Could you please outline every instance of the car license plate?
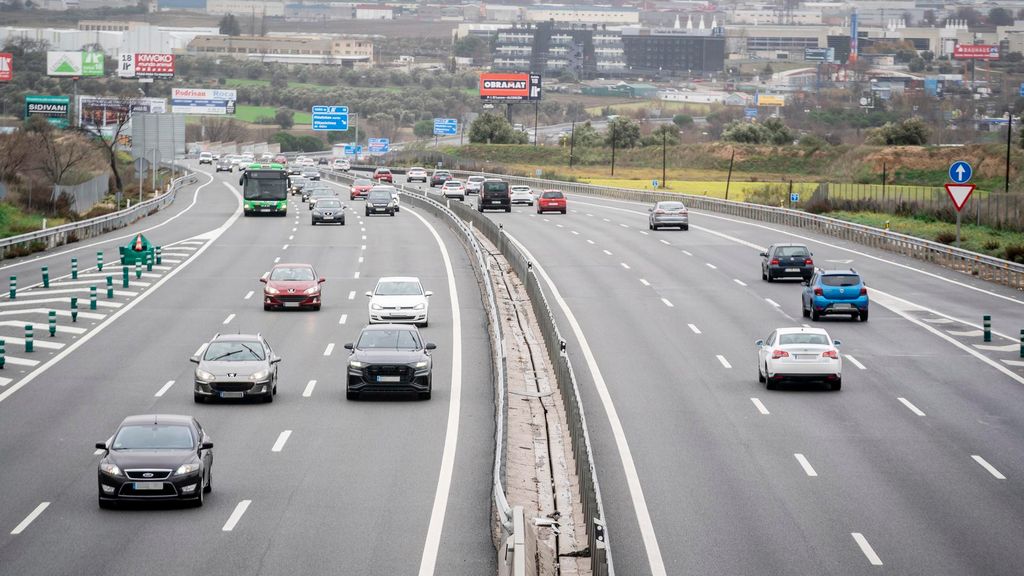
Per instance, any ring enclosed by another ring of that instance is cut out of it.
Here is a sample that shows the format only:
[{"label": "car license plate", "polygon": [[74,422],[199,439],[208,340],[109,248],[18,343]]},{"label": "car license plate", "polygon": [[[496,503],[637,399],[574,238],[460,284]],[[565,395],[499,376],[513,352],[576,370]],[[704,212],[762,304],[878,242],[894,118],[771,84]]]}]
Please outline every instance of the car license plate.
[{"label": "car license plate", "polygon": [[788,272],[800,272],[800,269],[798,268],[786,268],[785,271]]},{"label": "car license plate", "polygon": [[243,398],[245,393],[241,392],[221,392],[220,395],[221,398]]},{"label": "car license plate", "polygon": [[400,382],[400,376],[378,376],[377,379],[378,382]]},{"label": "car license plate", "polygon": [[270,212],[271,210],[272,209],[266,208],[261,208],[260,212]]},{"label": "car license plate", "polygon": [[816,358],[817,358],[817,354],[796,354],[795,357],[798,360],[812,360]]},{"label": "car license plate", "polygon": [[335,218],[332,216],[323,216],[322,219],[325,220],[332,220]]},{"label": "car license plate", "polygon": [[851,309],[852,306],[849,304],[834,304],[832,309],[842,310],[846,310]]},{"label": "car license plate", "polygon": [[150,490],[154,490],[158,491],[163,489],[163,482],[134,482],[134,489],[138,491]]},{"label": "car license plate", "polygon": [[298,302],[286,302],[285,301],[284,306],[288,308],[292,308],[299,307],[300,303]]},{"label": "car license plate", "polygon": [[493,200],[489,202],[492,204],[500,204],[500,201],[496,200]]}]

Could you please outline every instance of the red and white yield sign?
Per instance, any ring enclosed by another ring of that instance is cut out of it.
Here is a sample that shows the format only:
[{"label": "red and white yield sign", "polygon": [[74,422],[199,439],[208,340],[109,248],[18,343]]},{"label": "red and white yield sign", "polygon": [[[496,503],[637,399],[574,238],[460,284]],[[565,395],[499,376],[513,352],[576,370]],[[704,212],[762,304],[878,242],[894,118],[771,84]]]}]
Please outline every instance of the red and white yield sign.
[{"label": "red and white yield sign", "polygon": [[945,188],[951,199],[957,211],[961,211],[975,188],[975,184],[945,184]]}]

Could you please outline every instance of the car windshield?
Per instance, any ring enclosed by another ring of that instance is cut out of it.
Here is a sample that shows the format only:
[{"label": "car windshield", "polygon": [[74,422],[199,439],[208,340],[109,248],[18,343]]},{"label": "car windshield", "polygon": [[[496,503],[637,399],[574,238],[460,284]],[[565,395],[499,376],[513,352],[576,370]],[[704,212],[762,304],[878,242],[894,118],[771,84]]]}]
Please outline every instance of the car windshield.
[{"label": "car windshield", "polygon": [[366,179],[360,178],[355,180],[353,185],[356,186],[371,186],[372,182],[368,179]]},{"label": "car windshield", "polygon": [[154,425],[133,425],[123,426],[117,433],[111,446],[112,450],[186,450],[194,447],[194,441],[191,430],[185,425],[166,425],[156,424]]},{"label": "car windshield", "polygon": [[322,188],[316,188],[318,189],[313,189],[310,193],[311,196],[316,197],[334,196],[334,193],[330,189]]},{"label": "car windshield", "polygon": [[381,190],[374,190],[368,195],[368,199],[372,202],[390,202],[392,199],[390,192]]},{"label": "car windshield", "polygon": [[416,350],[421,348],[418,337],[414,331],[406,329],[398,329],[394,330],[367,330],[361,333],[358,341],[355,347],[359,349],[385,349]]},{"label": "car windshield", "polygon": [[324,199],[317,202],[317,208],[340,208],[341,206],[340,201],[333,199]]},{"label": "car windshield", "polygon": [[820,278],[823,285],[836,287],[846,287],[855,286],[860,283],[860,278],[855,275],[831,274],[827,275],[824,275]]},{"label": "car windshield", "polygon": [[378,283],[374,293],[377,295],[384,295],[388,296],[395,295],[423,295],[422,287],[418,281],[403,281],[383,281]]},{"label": "car windshield", "polygon": [[804,257],[809,255],[807,248],[802,246],[784,246],[777,248],[776,255],[782,257]]},{"label": "car windshield", "polygon": [[657,206],[658,209],[675,211],[684,209],[684,205],[680,202],[660,202]]},{"label": "car windshield", "polygon": [[792,333],[790,334],[781,334],[779,340],[780,345],[800,344],[821,345],[827,345],[829,344],[827,336],[822,334],[810,333]]},{"label": "car windshield", "polygon": [[264,354],[262,346],[258,342],[252,341],[218,341],[212,343],[208,346],[203,359],[211,361],[253,361],[264,360]]},{"label": "car windshield", "polygon": [[563,193],[556,191],[548,191],[543,193],[543,198],[552,199],[563,198]]},{"label": "car windshield", "polygon": [[307,267],[280,267],[275,269],[271,272],[270,279],[276,281],[311,281],[315,279],[315,275],[312,269]]}]

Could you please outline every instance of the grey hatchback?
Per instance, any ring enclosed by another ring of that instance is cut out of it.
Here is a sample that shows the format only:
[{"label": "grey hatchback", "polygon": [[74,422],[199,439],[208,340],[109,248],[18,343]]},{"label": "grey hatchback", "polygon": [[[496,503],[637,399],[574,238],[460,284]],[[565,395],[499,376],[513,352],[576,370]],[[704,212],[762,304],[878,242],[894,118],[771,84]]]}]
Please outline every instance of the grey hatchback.
[{"label": "grey hatchback", "polygon": [[197,354],[191,357],[190,361],[197,364],[194,376],[194,401],[200,404],[210,399],[242,399],[260,396],[264,402],[272,402],[277,390],[278,364],[281,358],[274,354],[268,342],[259,334],[252,335],[238,334],[217,334],[211,341],[203,346]]},{"label": "grey hatchback", "polygon": [[656,230],[662,227],[677,227],[684,231],[688,229],[689,225],[688,218],[688,210],[682,202],[676,201],[660,201],[653,207],[649,209],[650,213],[649,218],[649,229]]},{"label": "grey hatchback", "polygon": [[769,282],[782,278],[801,278],[804,282],[809,281],[814,273],[813,255],[805,245],[793,243],[782,243],[770,245],[766,252],[761,253],[761,263],[762,279]]}]

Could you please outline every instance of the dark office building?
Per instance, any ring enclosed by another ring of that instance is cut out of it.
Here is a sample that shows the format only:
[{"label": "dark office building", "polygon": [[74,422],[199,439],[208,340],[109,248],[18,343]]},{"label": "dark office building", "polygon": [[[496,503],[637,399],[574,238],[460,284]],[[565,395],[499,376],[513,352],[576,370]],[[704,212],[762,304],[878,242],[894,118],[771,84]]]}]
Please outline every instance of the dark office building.
[{"label": "dark office building", "polygon": [[634,72],[688,73],[698,75],[713,72],[719,72],[724,69],[725,53],[725,43],[724,30],[720,28],[707,30],[625,28],[622,32],[622,39],[627,67]]}]

